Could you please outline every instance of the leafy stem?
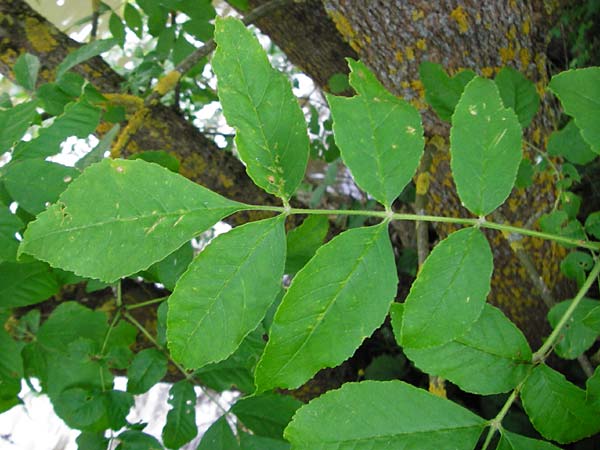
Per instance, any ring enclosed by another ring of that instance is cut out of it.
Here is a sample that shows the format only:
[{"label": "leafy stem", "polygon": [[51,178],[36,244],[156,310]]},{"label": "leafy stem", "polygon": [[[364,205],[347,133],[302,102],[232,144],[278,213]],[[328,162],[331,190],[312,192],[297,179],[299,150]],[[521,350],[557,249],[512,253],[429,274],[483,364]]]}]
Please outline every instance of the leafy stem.
[{"label": "leafy stem", "polygon": [[175,361],[172,358],[168,350],[158,343],[157,341],[145,327],[127,311],[125,311],[122,316],[129,321],[133,325],[145,336],[147,340],[155,346],[158,350],[164,354],[173,365],[175,367],[182,373],[187,380],[200,388],[203,394],[213,402],[222,413],[229,414],[229,411],[221,405],[217,398],[209,392],[201,385],[195,379],[192,373],[188,372],[185,368]]},{"label": "leafy stem", "polygon": [[[452,217],[403,213],[393,213],[391,216],[392,220],[401,220],[448,223],[463,225],[474,226],[523,235],[549,240],[568,245],[573,245],[591,250],[600,250],[600,242],[587,241],[549,233],[483,220],[480,218],[468,218]],[[254,210],[280,212],[287,212],[291,214],[337,215],[350,215],[376,217],[384,219],[391,217],[388,211],[355,210],[329,209],[315,209],[293,208],[286,209],[285,207],[256,205],[248,205],[248,209]]]},{"label": "leafy stem", "polygon": [[544,361],[547,355],[559,338],[563,328],[570,319],[575,310],[600,273],[600,259],[597,259],[594,266],[585,281],[567,309],[549,336],[540,348],[533,356],[532,361],[535,363],[539,363]]}]

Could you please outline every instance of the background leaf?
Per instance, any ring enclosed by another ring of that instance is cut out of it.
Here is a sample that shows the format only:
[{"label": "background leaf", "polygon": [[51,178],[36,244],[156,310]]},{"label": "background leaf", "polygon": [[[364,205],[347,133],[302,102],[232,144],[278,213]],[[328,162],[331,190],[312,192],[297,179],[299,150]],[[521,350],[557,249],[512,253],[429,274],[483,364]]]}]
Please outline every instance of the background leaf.
[{"label": "background leaf", "polygon": [[133,394],[141,394],[147,391],[164,377],[167,372],[167,357],[157,349],[151,348],[142,350],[136,354],[127,370],[127,391]]},{"label": "background leaf", "polygon": [[333,127],[336,143],[340,149],[342,158],[352,173],[355,181],[359,186],[386,207],[391,205],[410,181],[416,170],[424,147],[423,129],[420,115],[416,109],[405,101],[389,93],[363,63],[348,59],[349,66],[351,70],[350,83],[358,95],[351,98],[326,95],[334,121]]},{"label": "background leaf", "polygon": [[329,229],[329,222],[327,216],[321,215],[309,215],[302,223],[301,225],[287,233],[287,249],[285,271],[286,274],[294,274],[300,270],[312,257],[316,251],[323,243]]},{"label": "background leaf", "polygon": [[335,366],[349,357],[365,338],[369,336],[383,321],[395,296],[398,279],[386,223],[375,226],[347,230],[320,248],[315,255],[293,280],[276,313],[271,327],[269,340],[256,370],[256,382],[258,393],[276,387],[296,388],[322,368]]},{"label": "background leaf", "polygon": [[[439,397],[400,381],[390,381],[384,382],[367,381],[359,383],[347,383],[337,390],[330,391],[299,409],[284,434],[295,450],[336,450],[342,448],[351,448],[355,450],[369,450],[378,448],[401,449],[438,450],[442,448],[461,450],[473,449],[485,425],[484,420],[450,401]],[[331,414],[332,410],[340,413]]]},{"label": "background leaf", "polygon": [[58,292],[60,286],[56,277],[47,264],[37,261],[19,263],[15,262],[6,262],[0,263],[0,309],[26,306],[42,302]]},{"label": "background leaf", "polygon": [[547,442],[542,441],[522,436],[502,429],[501,434],[501,438],[496,449],[497,450],[561,450],[555,446]]},{"label": "background leaf", "polygon": [[209,363],[223,360],[233,353],[248,333],[255,329],[280,290],[285,260],[284,216],[274,218],[245,224],[215,238],[190,265],[186,273],[181,277],[169,299],[167,334],[170,350],[174,359],[191,368],[201,367]]},{"label": "background leaf", "polygon": [[13,67],[15,78],[18,84],[27,90],[31,91],[35,90],[38,74],[40,67],[40,61],[36,56],[28,53],[22,53],[17,59]]},{"label": "background leaf", "polygon": [[251,430],[256,435],[282,440],[284,430],[292,418],[297,409],[302,406],[301,402],[290,396],[272,393],[266,393],[261,395],[248,397],[238,400],[231,410],[243,424],[247,428]]},{"label": "background leaf", "polygon": [[428,348],[448,343],[461,336],[479,317],[483,310],[490,287],[490,283],[493,266],[493,258],[487,240],[481,231],[475,228],[466,228],[453,233],[436,246],[424,263],[405,301],[401,335],[401,344],[409,348]]},{"label": "background leaf", "polygon": [[540,101],[534,84],[518,71],[511,67],[503,67],[496,76],[494,80],[499,90],[503,103],[506,108],[511,108],[517,115],[521,125],[524,129],[529,126],[539,107]]},{"label": "background leaf", "polygon": [[56,69],[56,78],[59,79],[69,70],[75,66],[95,56],[108,51],[118,44],[118,39],[105,39],[103,40],[96,40],[79,47],[75,50],[70,52],[64,60],[60,63]]},{"label": "background leaf", "polygon": [[201,441],[196,450],[235,450],[239,448],[238,443],[224,415],[213,423],[203,436]]},{"label": "background leaf", "polygon": [[[583,298],[573,313],[570,319],[562,330],[561,335],[556,345],[555,350],[560,357],[567,359],[574,359],[581,355],[594,344],[599,332],[589,327],[584,320],[589,313],[595,308],[600,307],[600,301]],[[553,328],[556,326],[560,319],[571,304],[573,300],[566,300],[555,305],[548,313],[548,320]]]},{"label": "background leaf", "polygon": [[600,66],[566,71],[553,76],[550,82],[549,87],[560,100],[565,112],[573,118],[583,137],[590,145],[594,152],[600,154],[600,123],[598,119],[600,115]]},{"label": "background leaf", "polygon": [[486,216],[504,202],[512,190],[522,157],[521,142],[521,127],[515,113],[510,109],[504,108],[497,88],[493,81],[476,76],[466,87],[453,115],[450,139],[451,147],[451,169],[459,196],[465,207],[478,216]]},{"label": "background leaf", "polygon": [[309,153],[309,142],[304,116],[292,92],[289,81],[283,74],[272,68],[263,49],[251,31],[247,30],[241,21],[232,18],[224,19],[216,18],[215,39],[218,46],[212,60],[212,65],[218,80],[218,93],[227,122],[236,129],[236,144],[240,157],[246,165],[248,174],[258,186],[268,192],[286,200],[292,195],[303,178]]},{"label": "background leaf", "polygon": [[36,109],[38,105],[38,101],[28,101],[5,110],[0,110],[0,153],[7,151],[23,136],[32,123],[34,118],[37,114]]},{"label": "background leaf", "polygon": [[196,394],[193,385],[185,379],[172,385],[169,391],[169,403],[172,407],[167,414],[167,421],[163,429],[162,434],[163,443],[167,448],[178,449],[190,441],[197,435],[195,407],[196,405]]},{"label": "background leaf", "polygon": [[419,67],[419,72],[421,80],[425,88],[425,98],[441,119],[447,121],[451,121],[454,110],[467,83],[476,75],[472,70],[466,70],[458,72],[454,77],[449,77],[442,66],[440,64],[424,61]]},{"label": "background leaf", "polygon": [[572,163],[583,165],[588,163],[595,159],[598,155],[592,151],[590,145],[582,137],[579,129],[572,119],[568,124],[561,129],[552,133],[547,145],[547,151],[550,156],[562,156]]},{"label": "background leaf", "polygon": [[46,209],[47,204],[54,203],[71,182],[81,174],[78,170],[70,167],[40,159],[27,159],[10,165],[4,177],[4,181],[6,188],[13,200],[19,203],[19,207],[35,216]]},{"label": "background leaf", "polygon": [[[67,188],[58,202],[39,215],[36,221],[29,224],[20,248],[21,252],[28,253],[53,265],[86,277],[112,282],[123,276],[131,275],[162,259],[222,218],[242,208],[241,204],[229,200],[157,165],[139,160],[107,160],[90,167]],[[93,203],[95,208],[88,208]]]},{"label": "background leaf", "polygon": [[579,440],[592,435],[600,431],[600,423],[597,419],[600,414],[600,410],[586,403],[586,392],[566,380],[563,375],[544,365],[535,368],[524,384],[521,394],[521,398],[526,412],[537,431],[547,439],[551,439],[563,444]]}]

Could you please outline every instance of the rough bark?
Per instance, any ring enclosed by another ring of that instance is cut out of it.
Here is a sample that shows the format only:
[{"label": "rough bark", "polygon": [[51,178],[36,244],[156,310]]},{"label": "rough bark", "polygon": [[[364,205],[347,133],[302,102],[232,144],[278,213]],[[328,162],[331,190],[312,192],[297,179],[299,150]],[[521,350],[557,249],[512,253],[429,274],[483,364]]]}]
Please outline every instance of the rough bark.
[{"label": "rough bark", "polygon": [[[185,176],[229,198],[248,203],[274,204],[276,199],[257,188],[246,174],[244,167],[232,153],[220,150],[216,145],[175,110],[160,104],[152,108],[149,118],[135,135],[121,156],[126,157],[131,154],[143,150],[165,150],[177,157],[180,162],[180,172]],[[68,53],[81,45],[68,37],[36,12],[22,0],[3,0],[0,4],[0,73],[13,79],[12,67],[21,53],[28,52],[36,56],[41,60],[40,83],[53,81],[55,69]],[[74,70],[96,86],[103,93],[120,93],[124,79],[99,57],[95,57],[86,62],[75,67]],[[243,221],[248,218],[241,214],[234,217],[234,221]]]}]

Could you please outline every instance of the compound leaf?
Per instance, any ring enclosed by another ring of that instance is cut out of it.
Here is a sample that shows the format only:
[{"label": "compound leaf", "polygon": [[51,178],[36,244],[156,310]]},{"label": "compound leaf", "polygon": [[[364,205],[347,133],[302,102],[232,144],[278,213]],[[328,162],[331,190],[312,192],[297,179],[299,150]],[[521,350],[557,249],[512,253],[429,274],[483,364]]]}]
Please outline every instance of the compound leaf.
[{"label": "compound leaf", "polygon": [[224,415],[211,425],[202,438],[196,450],[234,450],[239,449],[238,443]]},{"label": "compound leaf", "polygon": [[238,210],[243,209],[243,205],[229,200],[157,165],[139,160],[107,160],[91,166],[64,191],[58,202],[50,207],[29,224],[19,251],[30,254],[57,267],[74,272],[81,276],[99,279],[106,282],[113,282],[121,277],[133,274],[164,258],[182,245],[221,219]]},{"label": "compound leaf", "polygon": [[559,448],[547,442],[542,441],[530,438],[506,431],[507,430],[501,430],[501,438],[496,449],[497,450],[560,450]]},{"label": "compound leaf", "polygon": [[497,75],[494,80],[499,90],[504,106],[513,109],[517,115],[520,123],[523,128],[528,127],[536,113],[539,107],[540,99],[534,84],[529,80],[520,72],[510,67],[503,67]]},{"label": "compound leaf", "polygon": [[[561,335],[555,348],[556,353],[562,358],[567,359],[574,359],[581,355],[593,345],[599,333],[593,328],[588,326],[584,320],[594,309],[600,307],[600,301],[583,298],[573,313],[570,319],[562,330]],[[557,325],[560,319],[571,304],[573,300],[566,300],[553,306],[548,313],[548,320],[553,328]]]},{"label": "compound leaf", "polygon": [[42,302],[58,292],[60,286],[56,276],[45,263],[37,261],[27,262],[28,263],[6,262],[0,263],[0,309],[26,306]]},{"label": "compound leaf", "polygon": [[141,351],[135,355],[127,371],[127,391],[133,394],[141,394],[147,391],[164,377],[167,371],[167,359],[164,354],[156,349],[150,348]]}]

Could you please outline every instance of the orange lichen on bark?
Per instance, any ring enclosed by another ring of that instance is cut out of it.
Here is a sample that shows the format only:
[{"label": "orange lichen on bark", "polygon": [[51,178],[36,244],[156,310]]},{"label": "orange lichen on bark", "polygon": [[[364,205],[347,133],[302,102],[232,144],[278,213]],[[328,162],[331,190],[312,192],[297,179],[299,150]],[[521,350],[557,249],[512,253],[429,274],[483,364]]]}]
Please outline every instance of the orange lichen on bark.
[{"label": "orange lichen on bark", "polygon": [[450,16],[456,23],[458,27],[460,33],[463,34],[467,32],[469,28],[468,16],[461,5],[451,11]]},{"label": "orange lichen on bark", "polygon": [[51,33],[48,26],[43,24],[33,17],[25,17],[25,32],[28,40],[36,51],[47,53],[52,51],[57,47],[58,43]]},{"label": "orange lichen on bark", "polygon": [[166,75],[159,79],[153,90],[162,97],[167,93],[175,88],[181,77],[181,73],[175,70],[173,70],[166,74]]},{"label": "orange lichen on bark", "polygon": [[423,51],[427,49],[427,44],[425,40],[426,39],[420,39],[416,41],[416,46],[419,50]]},{"label": "orange lichen on bark", "polygon": [[406,46],[405,49],[405,54],[407,59],[411,61],[415,59],[414,48],[411,46]]},{"label": "orange lichen on bark", "polygon": [[111,157],[116,158],[120,157],[131,138],[143,125],[150,112],[148,108],[141,108],[132,116],[127,125],[121,132],[116,142],[111,150]]},{"label": "orange lichen on bark", "polygon": [[414,9],[411,14],[412,21],[417,21],[423,19],[425,15],[424,11],[419,9]]},{"label": "orange lichen on bark", "polygon": [[336,26],[337,29],[340,33],[345,39],[353,50],[359,53],[362,46],[359,40],[358,36],[356,32],[352,27],[350,23],[345,16],[337,11],[330,11],[330,16]]},{"label": "orange lichen on bark", "polygon": [[527,70],[531,62],[531,55],[528,49],[526,48],[521,48],[519,51],[519,58],[521,62],[521,67],[523,71]]}]

